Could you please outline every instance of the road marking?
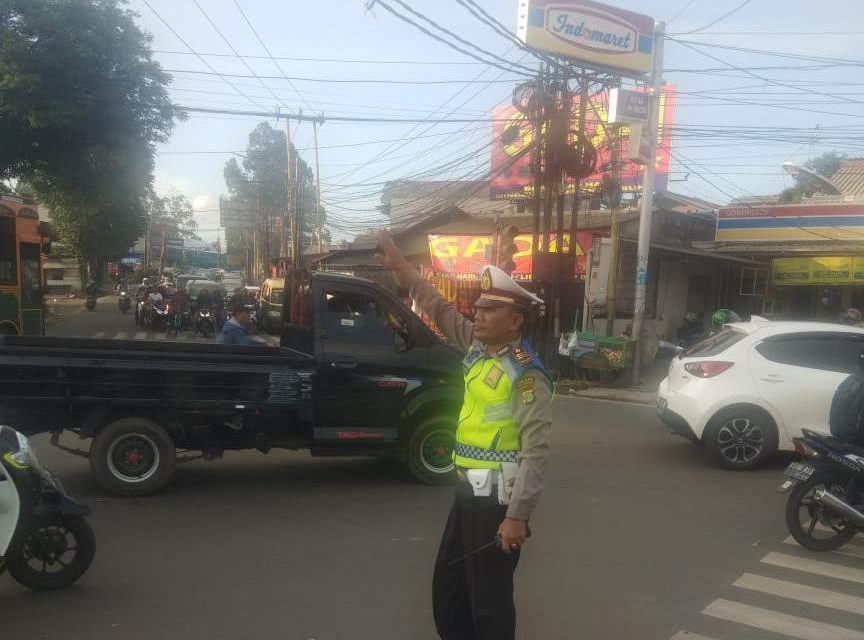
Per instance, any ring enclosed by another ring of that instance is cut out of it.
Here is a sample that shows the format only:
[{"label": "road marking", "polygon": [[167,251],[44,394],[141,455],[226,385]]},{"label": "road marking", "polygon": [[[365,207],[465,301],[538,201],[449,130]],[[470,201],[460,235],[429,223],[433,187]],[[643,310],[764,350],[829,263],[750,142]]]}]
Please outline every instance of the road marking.
[{"label": "road marking", "polygon": [[706,636],[686,631],[679,631],[669,640],[715,640],[717,639]]},{"label": "road marking", "polygon": [[717,599],[704,609],[702,613],[710,616],[803,640],[864,640],[864,633],[843,627],[811,620],[762,608],[756,607],[722,599]]},{"label": "road marking", "polygon": [[733,586],[778,596],[785,598],[860,615],[864,615],[864,598],[858,597],[823,589],[748,573],[744,574],[734,582]]},{"label": "road marking", "polygon": [[[864,547],[854,541],[851,541],[845,546],[833,552],[832,553],[855,558],[864,559]],[[784,541],[785,544],[793,545],[800,549],[803,549],[793,537],[789,536]]]},{"label": "road marking", "polygon": [[765,556],[760,562],[775,566],[811,573],[818,575],[864,584],[864,570],[818,561],[798,557],[780,553],[772,552]]},{"label": "road marking", "polygon": [[104,337],[106,334],[106,332],[104,331],[98,331],[100,332],[96,332],[93,336],[93,338],[99,339]]},{"label": "road marking", "polygon": [[147,337],[147,332],[136,332],[134,338],[136,340],[145,340]]},{"label": "road marking", "polygon": [[122,339],[126,339],[127,335],[127,333],[122,331],[121,332],[117,332],[114,337],[114,339],[118,339],[118,340]]}]

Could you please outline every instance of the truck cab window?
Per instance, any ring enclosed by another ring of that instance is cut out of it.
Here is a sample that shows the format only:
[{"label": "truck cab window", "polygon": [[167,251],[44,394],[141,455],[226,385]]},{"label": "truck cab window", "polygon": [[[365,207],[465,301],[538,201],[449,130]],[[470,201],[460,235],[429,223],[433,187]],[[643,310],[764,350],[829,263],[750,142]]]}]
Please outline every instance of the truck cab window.
[{"label": "truck cab window", "polygon": [[325,293],[326,327],[331,340],[369,343],[376,344],[392,344],[396,335],[406,336],[407,332],[407,323],[395,311],[375,297],[360,293],[331,290]]}]

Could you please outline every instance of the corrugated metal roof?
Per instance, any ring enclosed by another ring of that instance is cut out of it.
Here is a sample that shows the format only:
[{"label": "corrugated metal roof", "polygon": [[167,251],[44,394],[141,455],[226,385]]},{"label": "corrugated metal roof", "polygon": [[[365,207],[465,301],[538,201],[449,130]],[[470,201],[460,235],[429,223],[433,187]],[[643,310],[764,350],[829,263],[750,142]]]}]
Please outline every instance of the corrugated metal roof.
[{"label": "corrugated metal roof", "polygon": [[853,196],[864,195],[864,159],[851,159],[843,162],[837,172],[831,177],[831,181],[840,189],[844,196]]}]

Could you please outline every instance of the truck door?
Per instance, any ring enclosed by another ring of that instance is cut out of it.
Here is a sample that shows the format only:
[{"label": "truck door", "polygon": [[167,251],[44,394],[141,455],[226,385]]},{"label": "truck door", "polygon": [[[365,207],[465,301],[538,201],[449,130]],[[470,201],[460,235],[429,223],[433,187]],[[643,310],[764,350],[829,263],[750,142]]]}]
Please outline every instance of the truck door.
[{"label": "truck door", "polygon": [[346,446],[397,441],[400,416],[406,394],[420,384],[418,372],[427,364],[429,350],[408,344],[409,312],[392,303],[382,292],[361,284],[325,282],[315,287],[316,338],[319,371],[315,420],[316,428],[315,436],[319,443]]}]

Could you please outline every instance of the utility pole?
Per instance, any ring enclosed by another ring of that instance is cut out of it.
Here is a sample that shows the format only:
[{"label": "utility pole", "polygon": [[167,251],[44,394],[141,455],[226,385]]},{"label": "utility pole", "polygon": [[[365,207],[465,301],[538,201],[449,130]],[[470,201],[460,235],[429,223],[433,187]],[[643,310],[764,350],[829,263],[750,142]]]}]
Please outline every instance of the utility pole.
[{"label": "utility pole", "polygon": [[616,123],[609,123],[611,168],[610,185],[612,191],[609,195],[611,223],[609,268],[607,280],[606,325],[605,335],[614,336],[614,323],[617,313],[617,290],[619,247],[619,234],[620,230],[619,219],[621,194],[620,181],[620,126]]},{"label": "utility pole", "polygon": [[282,222],[280,226],[280,257],[287,257],[289,249],[289,241],[288,230],[291,225],[292,215],[292,202],[293,198],[292,177],[292,152],[291,143],[290,120],[286,118],[286,209],[283,214]]},{"label": "utility pole", "polygon": [[642,203],[638,237],[635,296],[632,337],[636,341],[633,366],[633,382],[638,385],[641,375],[641,354],[643,325],[646,307],[647,282],[654,198],[660,93],[662,89],[664,36],[665,32],[665,23],[656,23],[654,37],[654,55],[651,80],[652,94],[649,122],[645,129],[649,138],[649,162],[645,167],[643,174]]},{"label": "utility pole", "polygon": [[317,251],[319,254],[323,253],[322,243],[323,237],[323,230],[321,210],[321,187],[319,157],[318,132],[319,120],[313,120],[313,132],[315,155],[315,170],[316,192],[316,217],[317,239]]}]

